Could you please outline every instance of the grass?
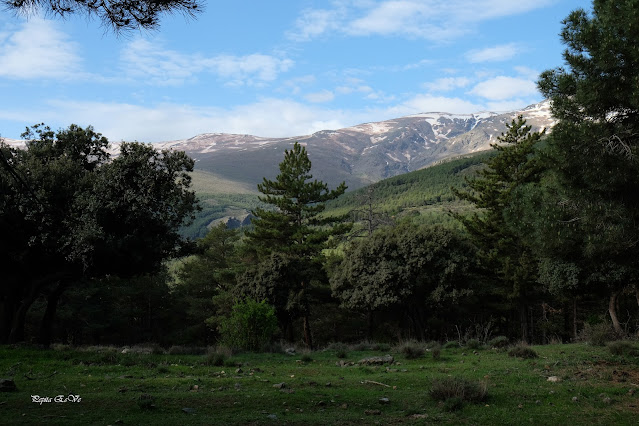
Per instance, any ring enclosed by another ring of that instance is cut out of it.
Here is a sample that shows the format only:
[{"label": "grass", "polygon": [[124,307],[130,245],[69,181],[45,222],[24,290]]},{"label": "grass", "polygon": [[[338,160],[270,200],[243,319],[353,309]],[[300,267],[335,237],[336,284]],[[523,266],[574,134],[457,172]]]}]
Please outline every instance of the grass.
[{"label": "grass", "polygon": [[[623,351],[614,354],[607,348],[582,344],[533,346],[539,357],[534,359],[510,357],[503,351],[483,349],[472,355],[463,348],[443,348],[440,360],[429,356],[411,360],[391,351],[397,362],[389,366],[337,366],[339,349],[312,352],[310,362],[303,362],[299,356],[273,353],[259,354],[234,354],[231,363],[220,366],[207,362],[207,355],[125,353],[113,350],[97,352],[61,348],[55,351],[24,348],[0,347],[0,377],[15,380],[17,392],[0,393],[0,424],[84,425],[97,424],[314,424],[420,424],[533,424],[537,425],[578,424],[635,425],[639,409],[639,373],[636,355]],[[434,383],[443,383],[447,380],[460,380],[484,385],[487,399],[478,403],[460,404],[453,396],[447,403],[430,397]],[[32,403],[32,394],[44,397],[79,395],[80,402]],[[349,360],[355,361],[383,352],[349,350]],[[547,381],[550,376],[560,377],[558,382]],[[389,398],[388,404],[380,404],[380,398]]]}]

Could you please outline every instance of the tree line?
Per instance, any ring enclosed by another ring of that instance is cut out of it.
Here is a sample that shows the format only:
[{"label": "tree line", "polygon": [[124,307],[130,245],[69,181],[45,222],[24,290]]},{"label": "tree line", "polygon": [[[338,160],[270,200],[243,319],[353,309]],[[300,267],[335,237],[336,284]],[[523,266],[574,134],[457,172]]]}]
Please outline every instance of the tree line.
[{"label": "tree line", "polygon": [[[411,338],[441,340],[497,334],[533,342],[574,339],[589,325],[608,322],[618,336],[637,331],[639,292],[639,164],[637,157],[639,126],[639,48],[636,1],[594,1],[592,13],[577,9],[564,20],[565,66],[542,73],[537,85],[550,104],[557,123],[550,132],[533,132],[521,117],[514,119],[477,172],[451,193],[475,208],[448,212],[458,226],[418,224],[392,215],[371,201],[376,191],[386,191],[398,200],[391,181],[361,192],[358,207],[343,201],[344,183],[333,190],[313,178],[306,148],[298,143],[286,151],[277,176],[258,185],[264,207],[255,207],[251,227],[233,230],[221,224],[193,244],[179,237],[178,228],[198,211],[197,201],[188,184],[193,162],[181,152],[157,152],[150,145],[124,143],[120,157],[109,159],[104,138],[92,130],[73,126],[55,133],[41,125],[29,130],[26,150],[15,150],[0,144],[0,226],[3,236],[0,254],[4,275],[0,305],[0,338],[4,343],[33,339],[47,345],[53,338],[75,343],[133,343],[145,340],[165,344],[229,344],[257,350],[275,338],[304,342],[309,348],[332,341]],[[444,193],[423,191],[424,203]],[[327,203],[335,203],[337,215],[326,212]],[[187,254],[178,261],[166,261]]]}]

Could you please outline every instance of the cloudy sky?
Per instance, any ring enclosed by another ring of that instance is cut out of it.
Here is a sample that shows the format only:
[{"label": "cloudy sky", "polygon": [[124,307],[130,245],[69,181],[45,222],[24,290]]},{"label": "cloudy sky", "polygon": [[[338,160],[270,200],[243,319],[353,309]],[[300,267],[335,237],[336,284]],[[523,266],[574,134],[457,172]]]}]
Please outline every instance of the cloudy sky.
[{"label": "cloudy sky", "polygon": [[590,1],[562,0],[336,0],[332,1],[290,0],[208,0],[205,11],[194,21],[178,15],[165,17],[156,32],[134,32],[118,36],[105,30],[98,21],[79,16],[63,20],[19,17],[0,11],[0,137],[18,139],[27,125],[43,122],[56,129],[75,123],[83,126],[92,125],[111,140],[165,141],[186,138],[205,132],[247,133],[262,136],[293,136],[418,113],[435,111],[458,113],[514,110],[542,100],[535,83],[540,71],[562,65],[561,22],[575,8],[590,9]]}]

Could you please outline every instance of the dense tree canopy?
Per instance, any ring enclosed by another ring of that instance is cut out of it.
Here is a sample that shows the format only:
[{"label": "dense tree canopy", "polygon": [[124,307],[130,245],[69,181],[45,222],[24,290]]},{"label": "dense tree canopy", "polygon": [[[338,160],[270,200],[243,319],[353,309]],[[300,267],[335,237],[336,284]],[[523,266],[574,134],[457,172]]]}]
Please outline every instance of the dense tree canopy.
[{"label": "dense tree canopy", "polygon": [[180,152],[158,152],[150,146],[136,143],[123,145],[119,156],[110,162],[106,149],[108,141],[90,127],[86,129],[73,125],[56,133],[43,125],[36,125],[22,136],[28,139],[26,149],[13,149],[1,143],[0,186],[0,221],[2,236],[0,247],[0,268],[7,272],[2,282],[0,303],[1,327],[0,341],[21,341],[24,337],[23,330],[26,313],[37,298],[44,297],[48,300],[43,320],[42,341],[48,343],[50,329],[45,328],[52,322],[60,295],[69,287],[84,281],[109,275],[131,276],[158,271],[163,260],[180,252],[183,243],[177,228],[191,216],[197,205],[194,193],[188,190],[193,161]]},{"label": "dense tree canopy", "polygon": [[554,276],[560,277],[571,271],[573,280],[579,280],[583,289],[588,283],[591,290],[597,289],[611,296],[610,314],[617,331],[622,331],[612,302],[622,289],[639,282],[639,225],[639,161],[637,156],[639,148],[639,78],[636,70],[639,65],[639,2],[635,0],[613,1],[595,0],[592,13],[581,10],[574,11],[565,19],[561,37],[567,47],[564,56],[567,67],[547,71],[542,74],[539,83],[542,93],[552,101],[552,112],[559,121],[553,130],[549,143],[548,155],[551,171],[542,197],[544,209],[542,216],[549,219],[541,222],[538,231],[543,238],[539,243],[551,260],[547,262],[547,270],[563,272]]}]

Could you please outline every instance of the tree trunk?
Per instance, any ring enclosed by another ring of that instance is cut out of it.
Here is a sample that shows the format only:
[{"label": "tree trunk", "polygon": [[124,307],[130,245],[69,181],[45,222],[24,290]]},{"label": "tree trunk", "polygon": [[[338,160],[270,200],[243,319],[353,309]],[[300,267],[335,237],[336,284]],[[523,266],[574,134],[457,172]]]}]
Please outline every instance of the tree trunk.
[{"label": "tree trunk", "polygon": [[313,350],[313,344],[311,328],[310,324],[309,315],[305,314],[303,318],[303,330],[304,332],[305,342],[307,346],[310,350]]},{"label": "tree trunk", "polygon": [[48,295],[47,300],[47,306],[41,321],[39,333],[39,343],[46,347],[50,346],[52,338],[52,330],[59,299],[62,294],[67,287],[67,285],[60,283],[53,292]]},{"label": "tree trunk", "polygon": [[372,340],[373,328],[373,311],[369,310],[367,313],[367,325],[366,338],[369,342],[370,341]]},{"label": "tree trunk", "polygon": [[519,312],[520,316],[521,338],[523,342],[529,342],[528,328],[528,324],[527,305],[521,302]]},{"label": "tree trunk", "polygon": [[613,325],[614,329],[617,334],[621,336],[623,332],[622,328],[617,316],[617,311],[616,307],[618,295],[619,295],[619,291],[615,291],[611,293],[609,301],[609,312]]},{"label": "tree trunk", "polygon": [[572,334],[573,336],[573,341],[576,341],[577,337],[577,329],[578,331],[577,322],[578,322],[577,318],[577,300],[576,296],[573,300],[573,322],[572,320],[573,326]]}]

